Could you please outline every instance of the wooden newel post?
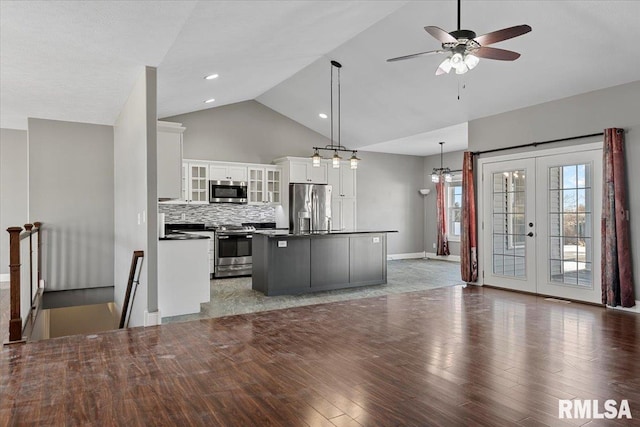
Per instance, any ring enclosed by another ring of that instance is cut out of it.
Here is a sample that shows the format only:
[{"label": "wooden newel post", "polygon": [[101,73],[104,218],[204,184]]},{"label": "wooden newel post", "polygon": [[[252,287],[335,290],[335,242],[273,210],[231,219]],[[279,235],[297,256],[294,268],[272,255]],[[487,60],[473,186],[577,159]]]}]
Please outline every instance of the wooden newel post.
[{"label": "wooden newel post", "polygon": [[39,289],[42,279],[42,252],[41,247],[42,243],[41,230],[42,222],[36,221],[34,224],[38,231],[37,248],[37,254],[38,258],[37,263],[37,275],[38,287]]},{"label": "wooden newel post", "polygon": [[9,342],[22,340],[22,320],[20,314],[20,269],[21,265],[20,258],[20,234],[23,230],[22,227],[11,227],[6,230],[9,232],[9,260],[10,282],[10,309]]}]

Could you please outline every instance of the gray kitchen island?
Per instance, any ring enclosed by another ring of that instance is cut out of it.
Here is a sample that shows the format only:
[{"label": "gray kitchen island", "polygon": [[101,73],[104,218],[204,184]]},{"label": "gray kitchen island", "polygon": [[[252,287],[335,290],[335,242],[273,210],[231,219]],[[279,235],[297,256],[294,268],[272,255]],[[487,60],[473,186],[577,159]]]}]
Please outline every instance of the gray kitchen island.
[{"label": "gray kitchen island", "polygon": [[285,230],[254,233],[252,255],[253,261],[252,288],[268,296],[298,294],[362,286],[383,284],[387,283],[387,233],[396,231],[337,231],[318,233],[293,234]]}]

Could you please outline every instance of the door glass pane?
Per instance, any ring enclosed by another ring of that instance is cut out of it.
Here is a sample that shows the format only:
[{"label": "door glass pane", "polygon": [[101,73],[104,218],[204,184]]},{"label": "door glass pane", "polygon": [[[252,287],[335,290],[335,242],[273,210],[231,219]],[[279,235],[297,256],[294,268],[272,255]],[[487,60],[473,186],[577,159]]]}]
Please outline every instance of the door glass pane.
[{"label": "door glass pane", "polygon": [[593,281],[592,272],[592,231],[593,227],[592,214],[592,190],[590,185],[592,181],[590,164],[576,164],[549,168],[549,207],[548,211],[549,227],[548,239],[549,251],[550,281],[557,284],[563,284],[575,286],[592,286]]},{"label": "door glass pane", "polygon": [[494,173],[492,178],[493,196],[492,216],[493,230],[493,274],[515,277],[526,277],[525,259],[526,227],[525,220],[526,180],[524,170],[517,170]]}]

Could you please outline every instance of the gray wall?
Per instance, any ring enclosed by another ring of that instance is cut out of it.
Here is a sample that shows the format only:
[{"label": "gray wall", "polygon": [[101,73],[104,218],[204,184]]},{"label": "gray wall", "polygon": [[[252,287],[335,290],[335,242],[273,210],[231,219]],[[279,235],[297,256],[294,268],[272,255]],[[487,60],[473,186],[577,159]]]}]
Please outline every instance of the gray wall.
[{"label": "gray wall", "polygon": [[156,76],[155,69],[147,67],[141,74],[115,124],[113,139],[114,148],[112,158],[115,171],[114,205],[115,209],[115,262],[112,266],[116,279],[114,292],[116,307],[122,308],[133,251],[142,249],[145,253],[139,284],[132,307],[129,326],[139,326],[144,325],[145,310],[152,312],[157,311],[157,198],[155,179],[156,169],[156,117]]},{"label": "gray wall", "polygon": [[259,163],[270,163],[275,158],[285,156],[310,156],[312,146],[324,146],[330,143],[327,138],[255,101],[253,100],[161,119],[168,121],[182,123],[185,128],[183,156],[190,159],[214,160]]},{"label": "gray wall", "polygon": [[[184,157],[192,159],[268,163],[277,157],[290,156],[309,157],[313,146],[324,146],[330,143],[329,139],[255,101],[248,101],[161,119],[181,123],[186,127],[184,134]],[[389,254],[423,252],[422,237],[424,228],[423,203],[417,190],[423,186],[423,157],[358,152],[363,161],[359,164],[357,180],[358,202],[357,215],[359,228],[398,229],[400,233],[388,236]],[[342,143],[348,146],[348,141]]]},{"label": "gray wall", "polygon": [[357,213],[358,229],[369,229],[396,230],[399,232],[388,235],[388,254],[415,253],[424,251],[423,241],[424,227],[424,210],[423,199],[418,190],[423,188],[423,177],[424,163],[422,157],[414,156],[383,154],[363,151],[358,153],[359,157],[363,159],[358,166],[357,179]]},{"label": "gray wall", "polygon": [[27,132],[22,130],[0,129],[0,274],[4,275],[9,273],[8,265],[9,261],[8,256],[9,242],[7,228],[13,226],[21,226],[28,222],[29,218],[28,213],[28,149]]},{"label": "gray wall", "polygon": [[28,122],[29,156],[29,220],[44,222],[43,237],[45,247],[43,251],[43,275],[48,290],[87,288],[113,285],[113,261],[114,257],[113,242],[113,130],[110,126],[65,122],[30,118]]},{"label": "gray wall", "polygon": [[[434,168],[440,168],[440,154],[424,157],[424,184],[423,188],[430,189],[431,193],[424,197],[425,217],[425,229],[424,240],[426,252],[434,253],[437,251],[432,247],[437,241],[437,225],[436,194],[435,185],[431,180],[431,174]],[[458,170],[462,168],[463,156],[464,151],[444,153],[443,160],[444,167],[448,167],[452,170]],[[449,241],[450,255],[460,256],[460,243],[455,241]]]},{"label": "gray wall", "polygon": [[[601,132],[604,128],[617,127],[626,129],[626,147],[630,213],[631,238],[636,299],[640,299],[640,195],[636,183],[640,182],[640,169],[636,165],[640,159],[640,81],[626,84],[558,100],[497,115],[469,122],[469,149],[475,151],[523,144],[533,142]],[[574,141],[568,144],[602,141],[602,137]]]}]

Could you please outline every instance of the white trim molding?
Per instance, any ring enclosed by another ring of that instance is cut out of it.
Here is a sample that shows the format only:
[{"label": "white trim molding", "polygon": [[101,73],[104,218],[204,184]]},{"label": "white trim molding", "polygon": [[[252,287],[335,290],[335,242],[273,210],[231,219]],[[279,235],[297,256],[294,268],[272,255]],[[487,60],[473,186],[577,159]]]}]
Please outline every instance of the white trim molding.
[{"label": "white trim molding", "polygon": [[0,274],[0,282],[9,282],[10,280],[10,274],[6,273],[8,274]]},{"label": "white trim molding", "polygon": [[161,325],[161,317],[160,312],[159,310],[155,312],[148,312],[146,309],[144,312],[144,325],[145,327],[150,326]]},{"label": "white trim molding", "polygon": [[418,259],[426,257],[424,252],[418,252],[416,253],[391,254],[387,255],[387,260],[391,260],[410,259]]},{"label": "white trim molding", "polygon": [[429,259],[447,261],[460,263],[461,260],[459,255],[440,256],[435,253],[431,253],[427,252],[425,254],[425,258]]},{"label": "white trim molding", "polygon": [[614,307],[613,307],[606,305],[606,308],[616,310],[629,312],[636,313],[640,314],[640,300],[636,300],[635,302],[635,306],[634,307],[626,308],[618,306]]}]

